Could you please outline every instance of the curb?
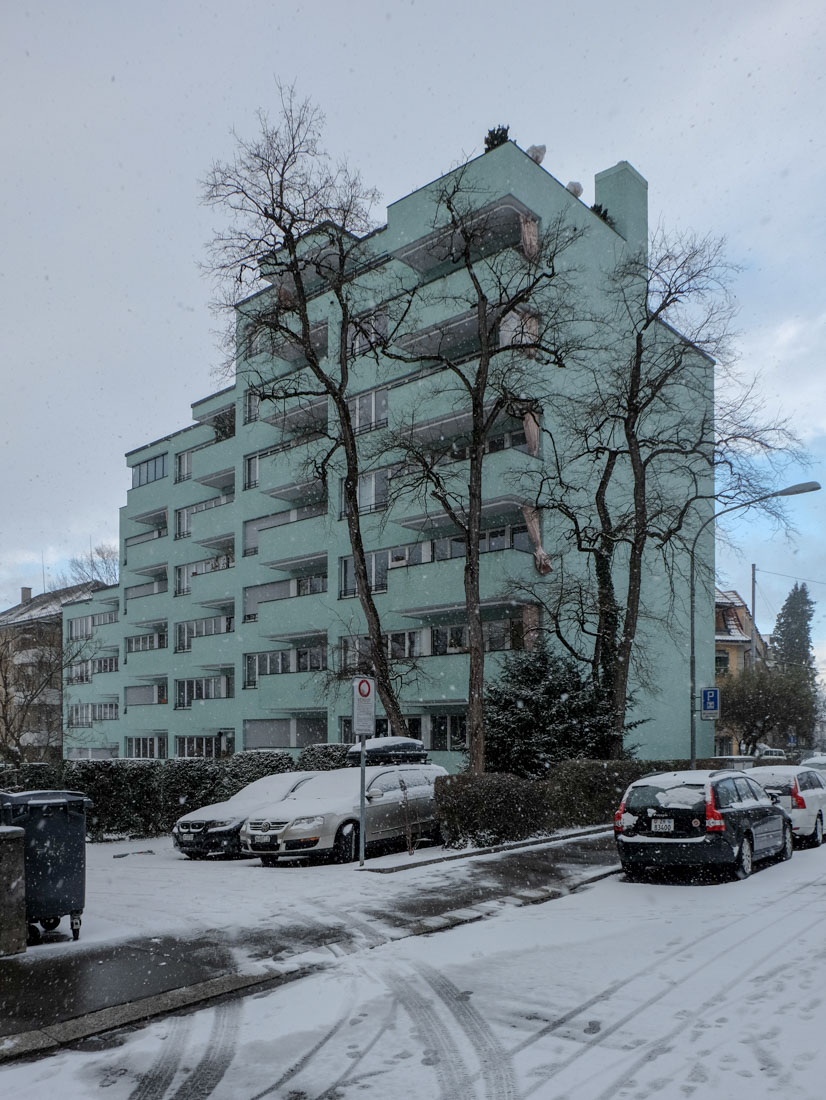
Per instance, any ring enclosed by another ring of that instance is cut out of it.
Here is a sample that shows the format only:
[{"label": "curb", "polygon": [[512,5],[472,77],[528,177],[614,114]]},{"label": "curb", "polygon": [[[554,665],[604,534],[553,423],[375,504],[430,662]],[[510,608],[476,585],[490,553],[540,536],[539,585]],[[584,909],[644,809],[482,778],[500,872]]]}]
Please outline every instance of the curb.
[{"label": "curb", "polygon": [[478,849],[464,850],[426,860],[400,864],[392,867],[359,867],[358,871],[380,874],[390,874],[460,859],[470,858],[530,847],[552,846],[578,839],[611,834],[612,830],[611,826],[595,826],[573,832],[561,834],[550,837],[537,838],[523,841],[510,842]]}]

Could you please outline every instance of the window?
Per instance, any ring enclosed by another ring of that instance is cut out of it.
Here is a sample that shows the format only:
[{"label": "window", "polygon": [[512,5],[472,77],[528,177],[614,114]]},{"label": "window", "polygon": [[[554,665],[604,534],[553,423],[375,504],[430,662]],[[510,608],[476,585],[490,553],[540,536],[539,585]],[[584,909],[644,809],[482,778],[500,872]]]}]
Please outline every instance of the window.
[{"label": "window", "polygon": [[140,486],[157,480],[166,476],[166,463],[167,455],[166,453],[140,463],[132,467],[132,488]]},{"label": "window", "polygon": [[[365,554],[368,582],[372,592],[385,592],[387,588],[387,577],[389,553],[386,549]],[[356,584],[353,560],[352,555],[341,559],[341,579],[340,598],[353,597],[356,593]]]},{"label": "window", "polygon": [[124,691],[124,702],[126,706],[167,704],[167,681],[163,680],[155,683],[127,686]]},{"label": "window", "polygon": [[187,507],[175,510],[175,538],[178,539],[191,536],[191,518],[193,511],[192,505]]},{"label": "window", "polygon": [[467,648],[467,627],[461,624],[451,626],[431,628],[431,652],[435,655],[442,655],[465,652]]},{"label": "window", "polygon": [[167,647],[167,635],[165,629],[163,631],[133,636],[126,637],[126,654],[147,651],[158,649],[163,649]]},{"label": "window", "polygon": [[189,709],[194,701],[233,698],[233,676],[229,673],[216,676],[176,680],[175,709]]},{"label": "window", "polygon": [[92,673],[91,660],[72,664],[68,667],[67,674],[67,683],[71,684],[86,683],[91,682]]},{"label": "window", "polygon": [[348,404],[351,420],[355,433],[359,434],[386,425],[388,413],[388,392],[386,388],[367,392],[351,399]]},{"label": "window", "polygon": [[105,657],[93,659],[91,663],[92,669],[92,674],[98,674],[118,671],[118,656]]},{"label": "window", "polygon": [[377,310],[357,318],[350,324],[348,332],[348,355],[359,356],[365,354],[374,349],[380,349],[387,338],[388,326],[388,320],[386,312],[382,310]]},{"label": "window", "polygon": [[536,345],[539,339],[539,320],[535,314],[517,311],[511,311],[504,316],[500,322],[499,331],[500,346],[505,347],[515,345],[531,345],[523,352],[526,356],[535,357],[537,353]]},{"label": "window", "polygon": [[259,454],[255,454],[246,456],[244,470],[244,489],[248,489],[257,487],[259,480]]},{"label": "window", "polygon": [[167,734],[153,736],[125,737],[125,754],[126,758],[147,759],[167,759]]},{"label": "window", "polygon": [[431,716],[431,742],[430,747],[432,751],[463,751],[466,746],[466,719],[464,715],[450,715],[444,714]]},{"label": "window", "polygon": [[192,461],[193,449],[180,452],[175,456],[176,460],[175,482],[180,482],[188,480],[192,477]]},{"label": "window", "polygon": [[326,574],[316,574],[297,578],[296,587],[296,595],[301,596],[324,593],[327,591],[327,578]]},{"label": "window", "polygon": [[217,758],[219,739],[214,736],[175,737],[176,757],[199,757],[211,759]]},{"label": "window", "polygon": [[261,399],[259,394],[255,391],[248,389],[244,395],[244,424],[259,420]]},{"label": "window", "polygon": [[730,656],[728,650],[717,650],[715,653],[715,672],[718,674],[728,673],[730,670]]},{"label": "window", "polygon": [[[391,474],[391,468],[385,468],[359,476],[357,492],[359,513],[364,514],[383,510],[387,507],[388,493]],[[341,478],[341,499],[340,518],[344,518],[347,512],[347,507],[345,493],[345,480]]]},{"label": "window", "polygon": [[187,564],[175,567],[175,587],[174,592],[175,596],[184,595],[190,593],[192,572],[194,565],[192,562]]},{"label": "window", "polygon": [[176,622],[176,635],[175,652],[185,652],[191,650],[193,638],[233,632],[234,626],[234,619],[232,615],[221,615],[188,621]]},{"label": "window", "polygon": [[93,703],[71,704],[68,709],[69,727],[88,727],[95,721],[118,720],[118,702],[110,703]]},{"label": "window", "polygon": [[83,640],[91,638],[93,633],[93,616],[87,615],[70,620],[69,625],[69,636],[71,640]]}]

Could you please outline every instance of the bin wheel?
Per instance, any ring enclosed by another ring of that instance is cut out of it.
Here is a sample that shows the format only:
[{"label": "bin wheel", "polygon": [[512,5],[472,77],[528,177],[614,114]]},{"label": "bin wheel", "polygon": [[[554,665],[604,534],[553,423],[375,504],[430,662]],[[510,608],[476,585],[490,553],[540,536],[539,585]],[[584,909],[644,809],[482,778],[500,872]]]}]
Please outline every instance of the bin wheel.
[{"label": "bin wheel", "polygon": [[79,939],[81,921],[80,913],[71,913],[71,925],[72,937],[75,942]]},{"label": "bin wheel", "polygon": [[42,939],[40,930],[36,924],[31,923],[27,925],[27,946],[40,944]]},{"label": "bin wheel", "polygon": [[72,928],[72,937],[75,942],[79,939],[80,930],[79,927]]},{"label": "bin wheel", "polygon": [[45,931],[50,932],[54,930],[59,926],[61,918],[59,917],[51,917],[47,918],[44,918],[39,922]]}]

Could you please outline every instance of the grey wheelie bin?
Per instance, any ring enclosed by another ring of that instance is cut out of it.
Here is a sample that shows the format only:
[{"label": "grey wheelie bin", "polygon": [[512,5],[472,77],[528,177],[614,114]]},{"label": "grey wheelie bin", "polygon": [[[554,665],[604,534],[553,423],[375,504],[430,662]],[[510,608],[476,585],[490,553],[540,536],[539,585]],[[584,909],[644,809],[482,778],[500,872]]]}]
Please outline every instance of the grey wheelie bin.
[{"label": "grey wheelie bin", "polygon": [[86,812],[93,804],[83,793],[59,790],[41,790],[13,793],[0,791],[0,823],[24,829],[24,870],[28,943],[38,943],[41,937],[38,924],[47,932],[57,928],[63,916],[69,915],[73,939],[78,940],[85,901],[85,868]]}]

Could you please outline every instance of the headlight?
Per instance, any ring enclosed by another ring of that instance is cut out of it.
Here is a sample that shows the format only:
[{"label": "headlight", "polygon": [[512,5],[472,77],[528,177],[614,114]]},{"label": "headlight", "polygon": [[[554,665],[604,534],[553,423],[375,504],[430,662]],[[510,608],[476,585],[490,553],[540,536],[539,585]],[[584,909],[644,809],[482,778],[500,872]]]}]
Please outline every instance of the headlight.
[{"label": "headlight", "polygon": [[207,832],[211,832],[229,828],[236,826],[240,826],[243,823],[237,819],[233,820],[223,820],[210,822],[207,828]]},{"label": "headlight", "polygon": [[295,819],[290,824],[290,828],[308,829],[321,828],[324,824],[324,816],[312,816],[310,817],[303,817]]}]

